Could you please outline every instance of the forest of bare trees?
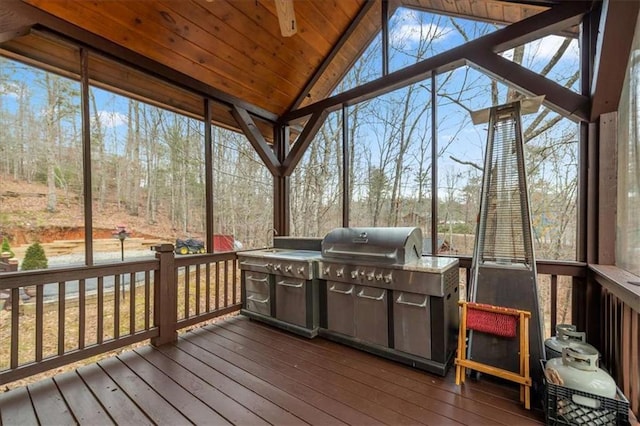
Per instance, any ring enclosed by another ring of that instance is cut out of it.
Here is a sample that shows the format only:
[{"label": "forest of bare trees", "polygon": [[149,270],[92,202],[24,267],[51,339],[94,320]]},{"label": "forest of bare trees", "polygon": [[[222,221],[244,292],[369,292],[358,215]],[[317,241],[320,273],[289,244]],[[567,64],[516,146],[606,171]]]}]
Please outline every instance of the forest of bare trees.
[{"label": "forest of bare trees", "polygon": [[[468,112],[516,99],[523,95],[470,67],[464,66],[347,108],[348,124],[350,226],[420,226],[428,237],[432,221],[437,220],[440,239],[448,240],[459,254],[470,254],[478,208],[486,127],[472,125]],[[147,234],[170,240],[186,237],[205,237],[205,158],[203,122],[97,87],[90,87],[91,144],[91,185],[94,228],[107,228],[119,223],[136,223]],[[83,227],[83,158],[81,138],[80,82],[0,57],[0,175],[15,182],[40,184],[46,194],[46,212],[53,214],[65,206],[67,226]],[[525,142],[538,258],[575,259],[578,125],[544,108],[538,113],[525,118]],[[266,246],[273,213],[273,178],[243,135],[214,126],[213,137],[213,177],[214,233],[232,235],[246,247]],[[343,135],[342,110],[329,115],[291,178],[291,230],[293,235],[320,236],[342,224]],[[399,8],[390,21],[390,67],[393,71],[495,30],[497,26]],[[553,37],[505,52],[504,56],[570,88],[575,88],[578,76],[576,39]],[[335,90],[343,91],[381,76],[381,39],[378,35]],[[0,207],[3,223],[48,223],[36,207],[18,213]],[[437,196],[438,216],[433,218],[432,199]],[[433,164],[439,169],[434,186]]]},{"label": "forest of bare trees", "polygon": [[[432,219],[432,144],[432,117],[435,111],[436,135],[438,218],[439,239],[451,242],[458,254],[472,254],[474,228],[479,204],[486,127],[472,125],[469,112],[521,98],[522,94],[470,67],[466,66],[435,76],[435,89],[430,78],[363,103],[348,107],[348,141],[350,153],[350,226],[420,226],[428,236]],[[536,250],[539,258],[575,259],[578,145],[577,125],[543,107],[540,112],[523,118]],[[335,201],[341,197],[342,155],[342,115],[340,111],[330,115],[293,177],[292,194],[292,231],[297,234],[323,236],[330,228],[341,225],[341,209]],[[398,69],[495,30],[497,26],[400,8],[390,22],[390,69]],[[505,52],[504,56],[574,90],[579,75],[576,39],[553,37]],[[372,79],[380,68],[380,37],[355,64],[336,91],[347,90]],[[432,90],[436,90],[436,105],[432,105]]]},{"label": "forest of bare trees", "polygon": [[[204,125],[202,121],[190,118],[92,86],[90,93],[91,125],[91,184],[94,228],[108,228],[121,223],[144,223],[131,231],[158,237],[168,241],[186,237],[203,238],[205,233],[205,186]],[[46,194],[46,212],[53,216],[61,210],[73,212],[61,226],[83,227],[83,157],[81,137],[80,82],[0,57],[0,122],[3,128],[0,141],[1,156],[0,173],[4,179],[31,184],[41,184]],[[214,138],[215,233],[232,235],[248,247],[265,243],[261,237],[270,226],[272,219],[272,178],[246,139],[240,134],[215,127]],[[4,227],[39,224],[46,225],[47,217],[34,205],[31,211],[17,212],[0,207]]]}]

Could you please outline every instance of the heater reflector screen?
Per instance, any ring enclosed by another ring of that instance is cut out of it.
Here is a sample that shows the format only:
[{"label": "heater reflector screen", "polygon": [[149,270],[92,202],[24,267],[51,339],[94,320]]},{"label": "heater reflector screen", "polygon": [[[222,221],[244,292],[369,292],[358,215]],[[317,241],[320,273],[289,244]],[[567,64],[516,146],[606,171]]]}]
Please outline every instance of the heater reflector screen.
[{"label": "heater reflector screen", "polygon": [[533,257],[526,189],[524,179],[525,174],[522,143],[518,117],[514,108],[507,111],[498,111],[496,119],[490,121],[490,136],[487,147],[487,161],[490,166],[484,182],[486,202],[479,224],[484,230],[480,235],[478,254],[481,262],[512,263],[530,264]]}]

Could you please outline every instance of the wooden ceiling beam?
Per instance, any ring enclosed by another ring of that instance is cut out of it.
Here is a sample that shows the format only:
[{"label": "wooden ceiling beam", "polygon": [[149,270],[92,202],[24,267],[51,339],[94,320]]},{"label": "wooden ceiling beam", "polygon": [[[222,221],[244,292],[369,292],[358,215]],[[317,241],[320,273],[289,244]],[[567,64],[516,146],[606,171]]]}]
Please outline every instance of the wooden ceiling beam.
[{"label": "wooden ceiling beam", "polygon": [[18,0],[2,0],[0,12],[6,13],[26,21],[36,23],[54,33],[62,39],[72,40],[74,44],[90,49],[96,50],[130,66],[175,84],[181,87],[195,92],[229,106],[236,106],[246,110],[255,116],[274,123],[277,119],[277,115],[264,109],[228,94],[189,76],[144,56],[52,15],[42,10]]},{"label": "wooden ceiling beam", "polygon": [[325,121],[328,114],[328,111],[318,111],[313,114],[306,124],[302,132],[298,137],[295,143],[285,159],[282,166],[282,174],[289,177],[299,162],[309,146],[311,142]]},{"label": "wooden ceiling beam", "polygon": [[271,147],[260,132],[253,119],[247,111],[235,105],[232,108],[231,112],[235,120],[269,171],[275,176],[279,175],[280,171],[280,163]]},{"label": "wooden ceiling beam", "polygon": [[31,26],[26,26],[3,32],[0,32],[0,43],[4,43],[13,40],[13,39],[27,35],[31,32]]},{"label": "wooden ceiling beam", "polygon": [[601,114],[617,111],[620,99],[636,25],[640,8],[640,2],[636,1],[614,0],[605,0],[603,4],[599,31],[598,35],[591,92],[592,103],[590,121],[596,121]]},{"label": "wooden ceiling beam", "polygon": [[10,7],[10,3],[3,0],[0,4],[0,44],[28,34],[31,28],[36,22],[31,18],[18,13]]},{"label": "wooden ceiling beam", "polygon": [[484,52],[475,52],[468,60],[471,65],[478,68],[487,74],[499,80],[504,80],[526,94],[534,96],[545,95],[544,104],[554,111],[578,121],[589,121],[589,98],[574,92],[567,88],[545,77],[495,53],[486,51]]},{"label": "wooden ceiling beam", "polygon": [[330,112],[339,108],[344,104],[351,105],[392,91],[424,79],[434,72],[445,72],[456,68],[462,65],[478,51],[487,51],[498,52],[507,50],[557,32],[569,27],[580,23],[584,14],[588,12],[592,5],[590,1],[573,1],[562,3],[550,9],[494,32],[390,74],[355,88],[283,115],[279,121],[281,123],[288,123],[322,110]]}]

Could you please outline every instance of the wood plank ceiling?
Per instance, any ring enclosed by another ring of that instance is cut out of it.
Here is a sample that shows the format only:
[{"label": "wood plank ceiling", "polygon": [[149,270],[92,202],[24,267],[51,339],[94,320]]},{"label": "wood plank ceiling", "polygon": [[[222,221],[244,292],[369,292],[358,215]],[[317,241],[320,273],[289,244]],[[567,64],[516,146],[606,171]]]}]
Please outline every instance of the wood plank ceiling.
[{"label": "wood plank ceiling", "polygon": [[[311,104],[329,95],[349,68],[381,28],[381,0],[294,0],[298,31],[292,38],[281,36],[274,0],[100,0],[88,1],[66,0],[23,0],[23,2],[165,66],[276,116],[281,116],[292,108]],[[544,0],[526,4],[494,0],[389,0],[390,13],[401,5],[501,23],[516,22],[546,9]],[[362,10],[366,11],[338,50],[333,49]],[[333,55],[331,62],[322,66],[327,55]]]}]

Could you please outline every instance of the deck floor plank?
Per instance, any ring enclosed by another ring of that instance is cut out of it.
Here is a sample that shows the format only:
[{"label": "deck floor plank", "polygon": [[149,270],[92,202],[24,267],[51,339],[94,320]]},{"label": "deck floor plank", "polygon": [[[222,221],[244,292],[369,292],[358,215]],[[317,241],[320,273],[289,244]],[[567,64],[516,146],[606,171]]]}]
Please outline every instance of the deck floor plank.
[{"label": "deck floor plank", "polygon": [[303,362],[295,362],[303,368],[305,364],[310,371],[316,371],[317,374],[324,374],[320,368],[328,369],[332,374],[339,374],[358,382],[371,387],[382,393],[382,397],[393,403],[396,400],[400,399],[397,405],[401,409],[404,402],[420,407],[434,414],[427,414],[433,421],[441,423],[440,416],[445,416],[464,424],[488,425],[505,424],[501,419],[484,417],[473,411],[468,411],[459,404],[452,403],[434,398],[425,398],[425,395],[412,389],[398,385],[381,374],[363,372],[352,367],[353,362],[347,361],[347,364],[336,363],[333,357],[318,350],[313,351],[305,350],[295,350],[301,343],[282,333],[279,334],[257,328],[249,329],[237,326],[232,322],[223,324],[220,328],[243,336],[265,345],[269,345],[284,356],[295,354],[295,358]]},{"label": "deck floor plank", "polygon": [[[262,352],[264,348],[256,349],[260,345],[255,342],[250,346],[244,343],[236,343],[211,329],[193,333],[212,343],[253,361],[265,368],[276,372],[310,388],[317,390],[329,398],[341,401],[347,405],[380,421],[387,424],[424,424],[425,412],[418,413],[419,410],[414,410],[406,415],[390,407],[383,398],[379,398],[374,389],[366,387],[359,387],[344,377],[335,376],[329,377],[316,376],[297,367],[283,358],[278,358]],[[410,407],[404,406],[407,411]],[[448,419],[439,419],[445,421]]]},{"label": "deck floor plank", "polygon": [[[217,393],[210,390],[214,389],[226,395],[254,412],[269,423],[281,425],[300,425],[302,420],[248,388],[243,386],[199,360],[184,352],[177,349],[162,351],[152,347],[145,347],[136,350],[140,355],[170,376],[183,386],[189,389],[206,403],[212,406],[220,401],[216,397]],[[191,373],[191,379],[182,374],[175,374],[181,369]]]},{"label": "deck floor plank", "polygon": [[0,422],[1,426],[31,424],[126,424],[147,425],[204,424],[299,425],[303,424],[334,425],[419,424],[518,425],[531,426],[543,424],[544,417],[539,410],[526,411],[518,400],[518,388],[487,380],[469,380],[462,386],[455,386],[452,368],[446,377],[437,376],[320,338],[306,339],[240,316],[232,316],[213,324],[181,334],[176,343],[158,347],[146,346],[22,387],[0,394]]},{"label": "deck floor plank", "polygon": [[[289,369],[298,372],[304,372],[304,374],[295,374],[299,377],[310,376],[313,383],[326,382],[322,389],[331,393],[336,392],[335,384],[339,384],[341,388],[353,395],[366,395],[367,401],[376,406],[385,408],[407,416],[415,422],[438,425],[448,424],[471,423],[478,424],[478,418],[469,418],[473,416],[464,416],[464,412],[449,406],[452,410],[447,410],[447,405],[439,404],[446,410],[438,410],[437,404],[429,404],[428,408],[422,406],[426,404],[416,404],[400,397],[394,392],[390,392],[386,390],[391,384],[372,378],[372,382],[364,383],[353,378],[361,379],[365,374],[351,375],[333,371],[330,367],[319,365],[300,356],[299,351],[285,350],[279,345],[270,345],[261,343],[257,340],[249,340],[243,335],[234,332],[222,327],[212,327],[208,330],[240,345],[251,346],[255,356],[270,358],[276,362],[287,363]],[[455,418],[458,413],[463,415],[459,418]]]},{"label": "deck floor plank", "polygon": [[178,425],[189,423],[188,419],[142,379],[117,358],[108,358],[98,362],[99,365],[110,377],[146,414],[151,420],[157,424],[162,423]]},{"label": "deck floor plank", "polygon": [[5,426],[8,425],[28,425],[37,424],[38,420],[26,387],[18,387],[20,388],[13,389],[1,395],[0,402],[0,423]]},{"label": "deck floor plank", "polygon": [[[439,389],[445,391],[451,395],[473,401],[478,407],[472,411],[485,413],[489,410],[496,410],[495,416],[515,416],[512,423],[508,422],[509,418],[503,418],[503,422],[510,424],[543,424],[542,412],[525,410],[519,400],[518,390],[516,386],[506,386],[485,380],[479,383],[469,379],[463,387],[455,385],[453,367],[445,378],[430,374],[417,374],[415,370],[398,363],[394,363],[361,351],[354,351],[350,348],[322,339],[302,339],[288,333],[275,332],[279,334],[296,340],[298,350],[304,350],[309,347],[320,347],[329,353],[331,358],[337,363],[349,365],[361,371],[384,376],[392,383],[400,384],[411,389],[422,388],[428,397],[434,398],[434,389]],[[238,316],[230,321],[234,326],[242,327],[253,330],[266,330],[275,331],[272,327]]]},{"label": "deck floor plank", "polygon": [[[288,333],[283,333],[271,327],[251,323],[240,317],[220,324],[222,328],[235,332],[278,349],[286,353],[295,351],[296,355],[321,366],[325,366],[336,372],[353,378],[393,394],[428,409],[441,410],[447,409],[450,416],[452,408],[455,412],[454,418],[466,423],[470,422],[474,424],[539,425],[541,421],[531,418],[531,412],[524,410],[517,400],[518,395],[514,390],[508,403],[509,411],[460,395],[460,388],[452,382],[436,384],[437,378],[441,383],[444,379],[428,374],[422,376],[416,375],[414,370],[399,364],[392,364],[375,356],[334,344],[332,346],[342,349],[338,353],[313,343],[321,339],[307,340]],[[411,378],[402,376],[399,372],[409,372]],[[525,414],[515,413],[509,410],[515,410]],[[427,382],[415,379],[428,379]]]},{"label": "deck floor plank", "polygon": [[[406,378],[429,385],[433,385],[445,390],[470,398],[476,401],[481,401],[495,407],[503,408],[508,411],[528,412],[522,408],[522,404],[518,400],[518,390],[512,386],[508,387],[497,385],[489,381],[482,381],[482,386],[456,386],[452,367],[446,377],[429,374],[423,375],[417,375],[410,369],[396,363],[390,363],[383,359],[361,351],[353,352],[350,348],[322,339],[315,339],[308,344],[322,347],[339,356],[343,354],[348,354],[358,361],[354,364],[354,368],[369,371],[376,369],[380,371],[389,371],[401,378]],[[258,327],[269,327],[258,323],[252,325]]]},{"label": "deck floor plank", "polygon": [[[269,424],[235,401],[200,380],[194,375],[179,369],[159,369],[135,352],[129,352],[118,357],[118,358],[155,389],[163,389],[163,396],[168,399],[171,404],[180,409],[183,415],[196,424],[214,423],[219,424],[227,422],[234,424],[244,424],[265,425]],[[209,404],[200,399],[200,397],[206,398]]]},{"label": "deck floor plank", "polygon": [[129,397],[97,364],[91,364],[78,368],[76,371],[112,418],[116,424],[121,424],[152,425],[151,421],[145,414]]},{"label": "deck floor plank", "polygon": [[81,425],[102,425],[115,424],[75,371],[70,371],[53,377],[53,379],[64,398],[72,413],[77,422]]},{"label": "deck floor plank", "polygon": [[75,423],[75,420],[70,410],[63,397],[60,393],[55,383],[50,377],[27,386],[40,425],[62,425]]},{"label": "deck floor plank", "polygon": [[353,424],[358,423],[379,424],[381,423],[361,412],[356,411],[339,401],[328,398],[311,388],[301,385],[285,376],[262,366],[223,348],[204,341],[204,346],[199,346],[204,339],[191,333],[186,337],[186,341],[180,342],[180,347],[186,347],[189,351],[202,359],[207,359],[207,363],[213,362],[211,357],[219,358],[229,365],[235,365],[239,368],[297,399],[304,405],[295,407],[294,414],[310,424]]}]

